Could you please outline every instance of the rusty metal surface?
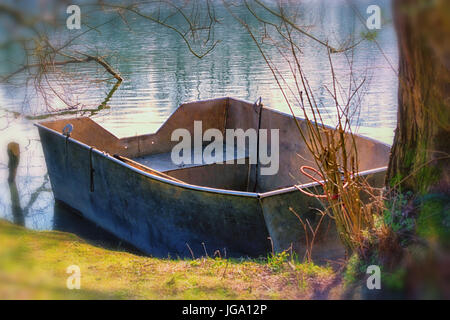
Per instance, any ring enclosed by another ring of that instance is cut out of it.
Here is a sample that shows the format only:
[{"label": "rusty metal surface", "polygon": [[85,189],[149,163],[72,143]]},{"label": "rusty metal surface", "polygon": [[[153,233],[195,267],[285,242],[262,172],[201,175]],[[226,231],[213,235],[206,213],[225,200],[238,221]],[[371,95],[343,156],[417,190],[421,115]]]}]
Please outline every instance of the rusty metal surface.
[{"label": "rusty metal surface", "polygon": [[194,127],[194,121],[202,121],[202,130],[203,132],[211,128],[222,130],[225,122],[225,109],[227,105],[227,98],[216,99],[182,104],[157,131],[157,133],[120,139],[120,143],[126,150],[124,156],[131,158],[139,157],[150,154],[166,153],[171,151],[178,142],[171,142],[171,133],[176,129],[183,128],[188,130],[193,137]]},{"label": "rusty metal surface", "polygon": [[[300,257],[304,255],[305,237],[303,229],[289,207],[312,222],[316,221],[314,209],[320,206],[316,199],[307,197],[291,185],[305,182],[298,174],[298,168],[305,164],[309,165],[308,156],[291,116],[264,107],[262,113],[261,128],[280,128],[280,172],[274,176],[258,176],[257,192],[247,192],[248,183],[254,183],[256,171],[248,182],[248,165],[224,165],[214,164],[176,170],[170,170],[165,173],[185,182],[174,181],[131,166],[114,158],[112,153],[131,158],[137,158],[169,152],[175,143],[170,142],[170,133],[177,128],[186,128],[192,132],[194,119],[203,121],[203,131],[209,128],[224,130],[228,128],[254,128],[257,122],[258,114],[251,103],[229,98],[222,98],[213,100],[184,104],[171,116],[155,134],[119,139],[88,118],[68,119],[42,123],[38,125],[49,174],[55,198],[71,206],[102,227],[147,253],[157,256],[191,256],[186,243],[192,248],[196,256],[205,254],[202,241],[211,255],[214,250],[226,250],[229,256],[247,255],[251,256],[266,255],[271,249],[267,237],[271,237],[276,251],[287,249],[291,244]],[[384,175],[388,158],[389,147],[373,140],[357,136],[359,149],[363,155],[360,165],[363,169],[377,169],[363,173],[376,176],[374,183],[380,183]],[[332,257],[343,252],[331,220],[324,220],[313,253],[319,257]],[[60,133],[63,127],[70,122],[75,126],[71,138],[67,138]],[[303,154],[304,158],[298,157],[297,153]]]},{"label": "rusty metal surface", "polygon": [[[257,179],[258,183],[256,191],[261,193],[294,185],[304,184],[309,182],[308,178],[301,174],[299,170],[301,166],[306,165],[317,168],[312,156],[308,150],[305,143],[302,138],[295,123],[293,116],[267,107],[262,108],[261,129],[268,129],[268,150],[271,150],[271,138],[270,129],[279,129],[279,172],[275,175],[259,175]],[[358,151],[359,169],[361,171],[383,167],[387,165],[389,157],[390,147],[378,141],[365,137],[354,135]],[[237,100],[230,98],[230,109],[228,113],[227,128],[242,128],[245,130],[250,127],[256,128],[257,124],[258,115],[251,103]],[[305,120],[297,118],[303,131],[307,133]],[[334,131],[330,126],[324,126],[324,128]]]},{"label": "rusty metal surface", "polygon": [[231,165],[215,164],[200,166],[185,169],[181,169],[165,172],[168,174],[176,178],[194,185],[200,185],[213,188],[243,191],[247,191],[247,179],[249,166],[246,164],[235,164]]}]

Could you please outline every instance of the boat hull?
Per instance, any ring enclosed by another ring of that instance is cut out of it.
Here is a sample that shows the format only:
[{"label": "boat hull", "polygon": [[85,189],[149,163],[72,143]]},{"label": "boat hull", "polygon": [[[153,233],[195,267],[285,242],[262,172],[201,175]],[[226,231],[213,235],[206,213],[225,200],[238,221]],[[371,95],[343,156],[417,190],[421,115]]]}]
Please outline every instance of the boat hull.
[{"label": "boat hull", "polygon": [[[323,261],[341,258],[345,255],[345,250],[339,237],[336,226],[333,219],[326,215],[322,217],[324,210],[324,204],[316,198],[312,197],[292,188],[292,190],[279,190],[272,192],[263,194],[260,200],[265,220],[274,248],[275,253],[287,250],[294,252],[298,255],[301,261],[308,253],[316,261]],[[386,167],[360,173],[360,177],[365,179],[372,186],[381,188],[384,184],[384,180],[386,172]],[[323,193],[323,189],[316,184],[310,184],[310,186],[304,184],[302,187],[310,191],[315,190],[318,194]]]},{"label": "boat hull", "polygon": [[225,253],[229,256],[252,256],[265,255],[270,249],[269,236],[259,202],[257,197],[242,196],[238,194],[220,194],[208,191],[183,187],[143,173],[99,151],[47,128],[39,127],[40,136],[55,199],[62,201],[83,214],[83,216],[148,254],[161,257],[191,257],[190,248],[196,257],[207,254],[213,255],[215,250],[220,250],[222,257]]},{"label": "boat hull", "polygon": [[[64,119],[38,124],[43,149],[55,198],[65,203],[80,212],[88,219],[144,252],[156,256],[188,257],[214,254],[218,249],[222,256],[258,256],[290,249],[301,258],[309,251],[313,240],[312,257],[317,261],[342,256],[344,252],[333,221],[327,215],[322,219],[317,209],[323,206],[318,199],[303,194],[292,184],[296,184],[301,188],[318,187],[317,183],[311,184],[309,179],[301,174],[299,168],[303,165],[313,165],[314,161],[299,133],[293,116],[264,107],[257,113],[253,104],[230,98],[221,98],[189,103],[180,106],[156,133],[119,139],[100,126],[89,118]],[[170,137],[174,129],[183,128],[192,133],[194,121],[202,121],[204,130],[209,128],[246,130],[250,128],[279,129],[279,172],[275,175],[258,175],[256,166],[245,164],[213,164],[167,171],[149,170],[155,163],[154,155],[163,155],[171,150],[174,143]],[[390,146],[355,134],[354,139],[359,155],[360,176],[368,177],[371,186],[383,187]],[[149,154],[153,160],[146,166],[122,159],[133,158],[141,161]],[[73,125],[72,138],[64,136],[60,131],[69,123]],[[302,221],[310,224],[313,230],[321,223],[314,239],[309,231],[305,231]],[[296,118],[302,128],[307,125],[304,120]]]}]

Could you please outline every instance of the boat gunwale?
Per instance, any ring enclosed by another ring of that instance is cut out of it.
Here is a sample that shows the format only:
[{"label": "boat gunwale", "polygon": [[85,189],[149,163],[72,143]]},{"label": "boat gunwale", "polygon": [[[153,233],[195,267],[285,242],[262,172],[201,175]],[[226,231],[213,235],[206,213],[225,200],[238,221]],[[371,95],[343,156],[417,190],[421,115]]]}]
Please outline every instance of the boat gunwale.
[{"label": "boat gunwale", "polygon": [[[67,137],[62,134],[39,123],[35,123],[34,125],[42,129],[46,130],[63,138],[71,141],[88,150],[92,149],[92,151],[112,161],[117,164],[122,166],[135,172],[151,179],[159,181],[168,184],[187,189],[218,194],[237,196],[251,198],[260,199],[297,191],[299,191],[298,188],[302,189],[320,186],[319,182],[313,182],[299,185],[295,185],[283,188],[260,193],[238,191],[207,187],[185,183],[181,183],[164,178],[144,171],[127,164],[115,158],[108,153],[97,149],[75,139]],[[363,176],[388,170],[386,165],[385,167],[381,167],[359,172],[358,175]]]},{"label": "boat gunwale", "polygon": [[[312,182],[304,184],[296,185],[269,191],[263,193],[259,193],[259,197],[261,198],[265,198],[277,195],[291,192],[295,191],[299,191],[298,188],[303,189],[321,186],[321,183],[325,183],[323,179],[320,184],[319,182]],[[387,166],[382,166],[384,167],[380,167],[363,171],[358,172],[356,176],[365,176],[373,174],[376,174],[385,171],[387,171]]]},{"label": "boat gunwale", "polygon": [[77,144],[85,149],[90,150],[95,153],[112,161],[115,163],[142,175],[152,179],[179,187],[187,189],[191,189],[199,191],[239,196],[254,198],[258,198],[260,194],[256,193],[246,192],[206,187],[196,185],[192,185],[187,183],[181,183],[164,178],[144,171],[140,169],[127,164],[126,163],[115,158],[106,152],[90,146],[73,138],[67,137],[62,134],[39,123],[33,124],[38,127],[48,131],[72,142]]},{"label": "boat gunwale", "polygon": [[[286,187],[260,193],[231,190],[194,185],[187,183],[181,183],[158,176],[134,167],[123,162],[115,158],[106,152],[90,146],[78,140],[68,137],[57,131],[47,127],[40,123],[33,123],[36,126],[56,134],[64,139],[68,139],[88,150],[92,149],[96,153],[124,167],[149,178],[155,180],[179,187],[198,191],[236,196],[260,199],[297,191],[299,191],[298,188],[304,189],[319,186],[321,183],[314,182]],[[203,102],[227,99],[231,99],[235,101],[247,103],[251,104],[251,102],[241,99],[229,97],[219,97],[221,98],[208,99],[197,101],[185,102],[182,105],[198,102]],[[384,166],[363,171],[356,173],[360,176],[364,176],[381,172],[387,170],[387,166]],[[303,119],[288,113],[265,106],[264,107],[276,113],[295,119],[294,117],[300,120],[305,120]],[[389,148],[392,146],[372,138],[356,134],[358,136],[376,143],[381,144]],[[177,108],[172,113],[155,132],[147,135],[156,134],[179,108]],[[117,138],[120,140],[125,140],[131,137]],[[325,127],[333,129],[330,125],[322,125]]]}]

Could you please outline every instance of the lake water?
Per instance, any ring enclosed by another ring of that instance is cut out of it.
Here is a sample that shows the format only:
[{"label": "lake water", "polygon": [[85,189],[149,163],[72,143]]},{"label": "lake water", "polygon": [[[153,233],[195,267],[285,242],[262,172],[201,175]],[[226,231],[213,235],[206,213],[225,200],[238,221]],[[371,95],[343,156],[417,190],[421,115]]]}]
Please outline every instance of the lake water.
[{"label": "lake water", "polygon": [[[199,60],[189,52],[181,38],[173,32],[139,18],[128,17],[129,26],[118,20],[86,35],[78,45],[83,49],[98,50],[101,55],[110,54],[108,61],[125,79],[107,103],[109,107],[96,114],[92,118],[117,136],[121,137],[154,132],[182,102],[227,96],[253,101],[261,96],[265,105],[282,111],[290,112],[269,69],[249,36],[220,5],[218,0],[216,9],[221,22],[216,28],[216,38],[221,40],[213,52]],[[31,121],[10,112],[16,110],[29,115],[37,115],[45,112],[43,99],[36,97],[32,90],[20,85],[0,85],[0,217],[13,221],[17,218],[12,213],[10,192],[7,180],[7,164],[6,145],[12,141],[19,142],[21,149],[21,160],[17,178],[17,183],[25,225],[33,229],[58,229],[72,231],[78,227],[80,221],[68,214],[66,209],[55,204],[46,173],[46,168],[37,130]],[[381,6],[385,24],[376,36],[376,42],[364,41],[355,48],[353,71],[356,77],[366,77],[359,118],[357,132],[391,144],[396,123],[397,99],[397,78],[388,61],[397,69],[397,47],[395,34],[390,15],[390,1],[354,1],[359,12],[366,18],[366,8],[373,3]],[[332,45],[346,39],[353,33],[357,38],[365,28],[346,1],[329,0],[303,1],[301,23],[310,26],[310,32],[320,39],[328,39]],[[94,63],[67,66],[67,78],[59,79],[69,84],[63,96],[72,103],[78,103],[85,108],[95,108],[104,100],[115,81],[100,81],[111,77],[101,67]],[[324,87],[330,80],[327,56],[322,46],[313,41],[302,38],[302,44],[304,69],[319,101],[332,120],[333,104]],[[335,67],[339,75],[345,76],[350,71],[342,55],[336,55]],[[273,47],[269,52],[284,73],[288,67]],[[2,57],[2,69],[15,69],[4,61],[14,60],[14,51]],[[63,107],[60,100],[50,97],[50,104],[56,109]],[[56,80],[50,76],[50,83],[57,87]],[[20,83],[20,76],[15,80]]]}]

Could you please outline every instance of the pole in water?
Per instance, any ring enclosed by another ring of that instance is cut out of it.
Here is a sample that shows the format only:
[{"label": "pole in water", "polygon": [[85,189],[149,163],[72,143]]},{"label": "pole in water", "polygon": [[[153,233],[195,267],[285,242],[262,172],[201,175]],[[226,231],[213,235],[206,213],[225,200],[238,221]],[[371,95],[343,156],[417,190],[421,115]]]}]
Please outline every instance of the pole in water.
[{"label": "pole in water", "polygon": [[18,189],[15,181],[18,167],[20,159],[20,148],[18,143],[12,142],[7,145],[7,152],[9,160],[8,163],[9,172],[8,181],[10,189],[11,201],[11,206],[13,217],[14,223],[23,226],[25,225],[24,213],[21,207],[20,202]]},{"label": "pole in water", "polygon": [[12,182],[15,181],[18,166],[20,159],[20,149],[19,144],[15,142],[12,142],[8,144],[7,148],[8,158],[9,158],[8,165],[9,171],[8,182]]}]

